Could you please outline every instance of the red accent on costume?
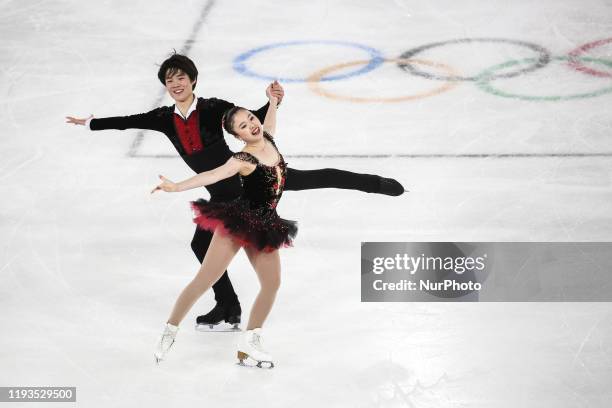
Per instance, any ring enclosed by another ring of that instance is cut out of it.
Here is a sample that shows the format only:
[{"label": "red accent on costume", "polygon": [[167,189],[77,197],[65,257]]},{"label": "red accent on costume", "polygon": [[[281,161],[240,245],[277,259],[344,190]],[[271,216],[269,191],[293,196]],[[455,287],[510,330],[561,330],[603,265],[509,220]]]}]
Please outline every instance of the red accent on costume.
[{"label": "red accent on costume", "polygon": [[192,202],[191,207],[195,213],[194,222],[201,228],[213,232],[217,232],[230,237],[241,246],[254,247],[264,252],[271,252],[281,247],[292,247],[293,245],[292,240],[289,238],[277,246],[267,245],[262,248],[258,247],[257,243],[249,234],[244,231],[237,232],[233,232],[227,229],[225,225],[224,220],[212,217],[202,214],[201,210],[196,203]]},{"label": "red accent on costume", "polygon": [[202,141],[200,136],[199,121],[199,116],[197,111],[193,111],[186,121],[179,115],[175,113],[173,118],[178,137],[187,155],[190,155],[203,149]]}]

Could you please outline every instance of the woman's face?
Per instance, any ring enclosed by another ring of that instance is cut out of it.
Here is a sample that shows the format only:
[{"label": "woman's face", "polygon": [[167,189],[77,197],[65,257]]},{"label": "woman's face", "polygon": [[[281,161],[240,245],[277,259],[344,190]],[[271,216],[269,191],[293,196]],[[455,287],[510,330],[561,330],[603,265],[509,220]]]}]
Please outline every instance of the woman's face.
[{"label": "woman's face", "polygon": [[261,123],[258,118],[249,111],[244,109],[242,109],[236,113],[233,118],[233,129],[236,134],[236,136],[246,143],[257,141],[263,137],[263,128]]}]

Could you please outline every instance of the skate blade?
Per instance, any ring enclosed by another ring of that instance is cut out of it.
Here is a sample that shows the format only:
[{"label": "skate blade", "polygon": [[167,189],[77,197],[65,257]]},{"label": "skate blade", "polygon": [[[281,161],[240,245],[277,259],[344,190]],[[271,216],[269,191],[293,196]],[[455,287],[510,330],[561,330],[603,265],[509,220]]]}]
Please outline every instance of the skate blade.
[{"label": "skate blade", "polygon": [[274,363],[271,361],[263,361],[257,360],[253,358],[244,352],[238,351],[237,353],[237,357],[240,361],[236,364],[240,366],[252,368],[264,368],[271,369],[275,367]]},{"label": "skate blade", "polygon": [[208,332],[240,332],[241,330],[238,323],[231,324],[225,323],[219,323],[215,324],[196,324],[195,328],[197,331]]}]

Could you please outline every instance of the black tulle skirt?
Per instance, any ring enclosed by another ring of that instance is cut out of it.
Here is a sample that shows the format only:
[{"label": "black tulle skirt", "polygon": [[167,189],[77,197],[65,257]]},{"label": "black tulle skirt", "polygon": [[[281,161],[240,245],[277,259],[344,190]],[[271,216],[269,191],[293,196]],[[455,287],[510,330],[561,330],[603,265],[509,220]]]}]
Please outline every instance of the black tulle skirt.
[{"label": "black tulle skirt", "polygon": [[193,220],[200,228],[212,231],[217,231],[223,234],[229,235],[243,246],[253,247],[261,251],[269,252],[282,247],[288,247],[293,245],[293,240],[297,233],[297,222],[280,218],[275,209],[265,208],[251,209],[248,200],[240,198],[231,201],[219,202],[211,202],[202,198],[190,203],[195,215]]}]

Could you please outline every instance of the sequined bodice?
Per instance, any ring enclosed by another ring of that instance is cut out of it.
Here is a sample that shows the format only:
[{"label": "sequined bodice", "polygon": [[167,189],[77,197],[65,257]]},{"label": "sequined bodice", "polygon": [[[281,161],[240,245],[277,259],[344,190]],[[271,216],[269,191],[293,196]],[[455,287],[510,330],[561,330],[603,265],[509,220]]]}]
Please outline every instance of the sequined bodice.
[{"label": "sequined bodice", "polygon": [[238,152],[233,155],[235,158],[255,164],[256,168],[253,172],[245,176],[240,176],[242,182],[243,190],[242,198],[247,199],[250,203],[251,208],[262,208],[275,209],[283,193],[287,169],[286,163],[277,148],[272,137],[268,133],[264,132],[264,136],[273,146],[278,154],[279,159],[277,164],[273,166],[269,166],[262,163],[254,156],[247,152]]}]

